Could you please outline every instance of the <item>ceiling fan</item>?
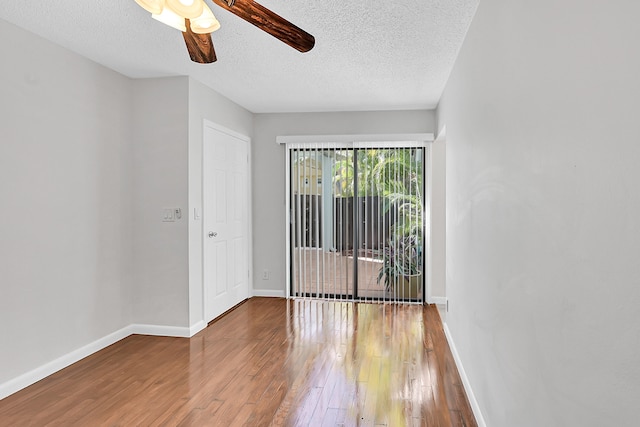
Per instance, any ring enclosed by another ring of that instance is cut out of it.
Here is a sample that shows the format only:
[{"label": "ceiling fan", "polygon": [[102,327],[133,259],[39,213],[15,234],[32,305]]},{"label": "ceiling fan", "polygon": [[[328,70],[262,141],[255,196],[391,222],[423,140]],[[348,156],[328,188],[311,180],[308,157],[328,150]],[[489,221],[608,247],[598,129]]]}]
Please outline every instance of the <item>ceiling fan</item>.
[{"label": "ceiling fan", "polygon": [[[205,64],[215,62],[217,59],[210,33],[219,29],[220,25],[207,5],[203,0],[134,0],[142,7],[151,13],[153,18],[182,31],[186,46],[192,61]],[[252,0],[212,0],[215,4],[227,10],[301,52],[306,52],[314,48],[315,40],[313,36],[265,7]]]}]

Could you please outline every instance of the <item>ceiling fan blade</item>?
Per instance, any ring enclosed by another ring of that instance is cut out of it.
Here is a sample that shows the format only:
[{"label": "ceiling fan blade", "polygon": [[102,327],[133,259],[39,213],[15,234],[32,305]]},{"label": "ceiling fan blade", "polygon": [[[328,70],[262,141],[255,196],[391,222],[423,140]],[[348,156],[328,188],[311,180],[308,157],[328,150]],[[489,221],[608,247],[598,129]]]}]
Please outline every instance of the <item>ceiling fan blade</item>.
[{"label": "ceiling fan blade", "polygon": [[186,18],[186,27],[187,31],[182,33],[191,61],[199,63],[206,64],[215,62],[217,59],[213,44],[211,37],[211,34],[196,34],[191,29],[189,20]]},{"label": "ceiling fan blade", "polygon": [[215,4],[229,11],[266,32],[297,50],[301,52],[306,52],[312,49],[315,44],[315,38],[310,34],[268,9],[252,0],[212,0]]}]

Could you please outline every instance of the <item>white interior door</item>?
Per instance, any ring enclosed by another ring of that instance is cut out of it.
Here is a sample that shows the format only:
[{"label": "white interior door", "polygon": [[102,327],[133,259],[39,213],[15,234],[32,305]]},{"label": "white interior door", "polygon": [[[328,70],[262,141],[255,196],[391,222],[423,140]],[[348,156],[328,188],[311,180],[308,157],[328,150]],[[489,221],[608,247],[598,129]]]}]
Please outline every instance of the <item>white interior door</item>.
[{"label": "white interior door", "polygon": [[206,123],[204,127],[203,150],[203,210],[204,254],[203,267],[205,320],[209,322],[249,296],[248,280],[249,276],[248,227],[248,138]]}]

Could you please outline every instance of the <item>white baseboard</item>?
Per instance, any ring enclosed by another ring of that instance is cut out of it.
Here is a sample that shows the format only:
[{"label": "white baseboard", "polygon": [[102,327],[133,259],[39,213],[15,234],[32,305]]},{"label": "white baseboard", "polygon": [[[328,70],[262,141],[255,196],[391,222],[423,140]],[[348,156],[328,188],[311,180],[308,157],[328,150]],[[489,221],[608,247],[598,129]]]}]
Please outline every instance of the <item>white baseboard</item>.
[{"label": "white baseboard", "polygon": [[[179,337],[188,338],[192,336],[192,327],[184,327],[170,326],[146,324],[131,324],[132,334],[172,337]],[[196,329],[200,326],[200,322],[195,325]],[[203,326],[206,327],[206,322]]]},{"label": "white baseboard", "polygon": [[454,342],[446,323],[444,323],[443,326],[446,337],[453,356],[465,390],[475,418],[479,427],[486,427],[486,425],[479,406],[471,387],[471,385],[465,371],[458,353]]},{"label": "white baseboard", "polygon": [[442,306],[446,306],[447,302],[447,298],[445,297],[431,297],[427,299],[430,304],[434,304]]},{"label": "white baseboard", "polygon": [[114,343],[123,339],[132,334],[132,329],[130,325],[86,345],[43,365],[21,375],[0,385],[0,400],[44,378],[92,354],[105,348]]},{"label": "white baseboard", "polygon": [[203,320],[201,320],[189,328],[189,333],[190,333],[189,337],[193,336],[207,327],[207,323]]},{"label": "white baseboard", "polygon": [[287,296],[286,295],[284,290],[271,290],[257,289],[253,289],[252,294],[253,297],[273,297],[284,298]]},{"label": "white baseboard", "polygon": [[105,348],[114,343],[134,334],[159,336],[180,337],[189,338],[205,328],[208,324],[204,321],[200,321],[190,327],[161,326],[157,325],[141,324],[133,324],[119,330],[82,347],[21,375],[0,385],[0,400],[42,379],[84,358]]}]

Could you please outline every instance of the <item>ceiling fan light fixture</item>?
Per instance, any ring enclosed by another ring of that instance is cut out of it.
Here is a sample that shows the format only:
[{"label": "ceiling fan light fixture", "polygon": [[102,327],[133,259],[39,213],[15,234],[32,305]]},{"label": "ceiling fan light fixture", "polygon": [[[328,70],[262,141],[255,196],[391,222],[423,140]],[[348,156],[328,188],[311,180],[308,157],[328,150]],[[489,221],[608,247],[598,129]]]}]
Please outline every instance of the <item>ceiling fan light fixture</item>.
[{"label": "ceiling fan light fixture", "polygon": [[135,0],[137,4],[149,12],[153,14],[160,14],[164,7],[165,0]]},{"label": "ceiling fan light fixture", "polygon": [[[198,63],[205,64],[217,61],[212,39],[210,34],[220,28],[220,24],[204,0],[135,0],[141,7],[150,12],[154,19],[181,31],[191,60]],[[315,44],[315,38],[310,34],[253,0],[213,0],[214,3],[301,52],[306,52],[312,49]]]},{"label": "ceiling fan light fixture", "polygon": [[152,17],[157,20],[182,32],[186,32],[185,18],[182,17],[175,13],[171,10],[165,7],[160,14],[152,14]]},{"label": "ceiling fan light fixture", "polygon": [[214,32],[220,28],[220,24],[213,14],[209,7],[204,3],[203,13],[197,18],[190,20],[190,27],[193,32],[197,34],[206,34]]},{"label": "ceiling fan light fixture", "polygon": [[184,18],[191,19],[195,19],[199,17],[203,12],[204,4],[203,0],[166,0],[166,7],[170,9],[175,13],[180,16]]}]

